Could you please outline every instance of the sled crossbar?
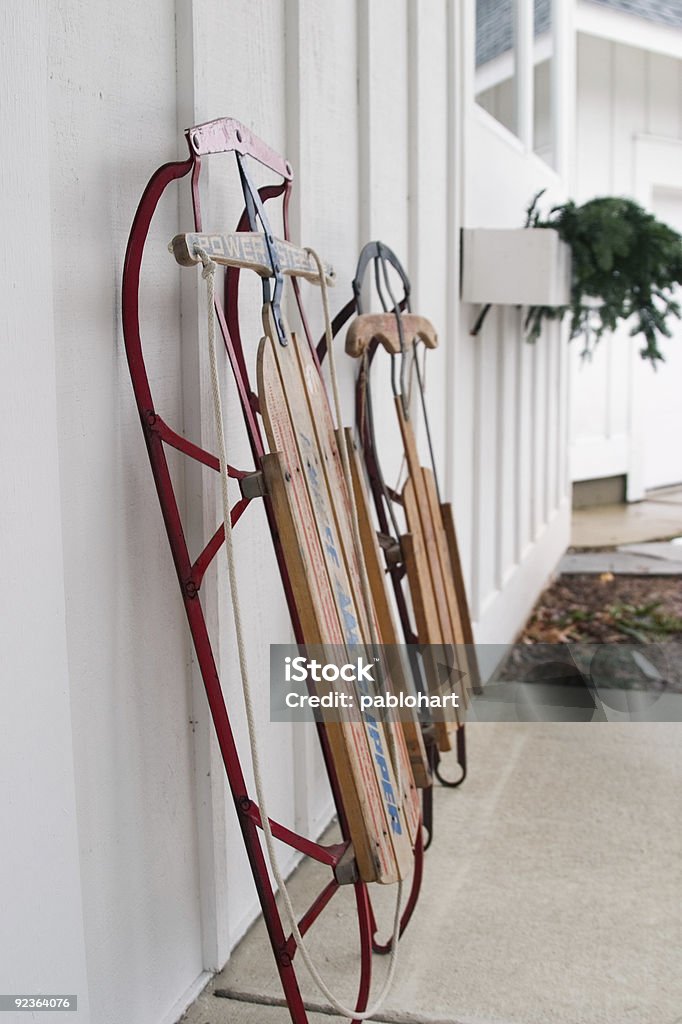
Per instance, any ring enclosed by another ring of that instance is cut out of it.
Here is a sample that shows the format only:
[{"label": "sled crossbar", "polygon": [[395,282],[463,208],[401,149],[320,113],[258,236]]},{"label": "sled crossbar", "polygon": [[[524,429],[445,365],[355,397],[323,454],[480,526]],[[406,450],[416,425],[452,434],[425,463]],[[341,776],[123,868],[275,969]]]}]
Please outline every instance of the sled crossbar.
[{"label": "sled crossbar", "polygon": [[[216,264],[255,271],[261,277],[275,276],[275,268],[271,265],[264,234],[256,232],[236,232],[227,235],[221,234],[188,233],[175,236],[170,244],[175,259],[181,266],[188,267],[201,262],[196,249],[202,250]],[[272,246],[281,274],[301,277],[313,283],[319,283],[319,273],[312,257],[306,250],[277,238],[273,238]],[[336,278],[334,269],[326,264],[325,269],[326,283],[333,286]]]}]

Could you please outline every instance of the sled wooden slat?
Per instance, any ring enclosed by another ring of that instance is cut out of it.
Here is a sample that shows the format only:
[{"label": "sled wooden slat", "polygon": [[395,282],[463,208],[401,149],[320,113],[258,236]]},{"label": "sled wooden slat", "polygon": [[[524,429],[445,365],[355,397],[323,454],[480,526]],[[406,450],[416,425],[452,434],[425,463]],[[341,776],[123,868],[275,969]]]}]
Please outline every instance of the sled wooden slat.
[{"label": "sled wooden slat", "polygon": [[[344,646],[344,636],[333,597],[307,489],[269,340],[263,338],[258,357],[259,392],[268,441],[276,450],[275,455],[262,459],[278,531],[287,551],[287,566],[291,557],[291,580],[298,612],[306,627],[305,634],[310,643]],[[337,741],[332,750],[361,876],[367,880],[393,881],[397,877],[392,844],[386,832],[385,820],[364,728],[361,723],[350,723],[347,730],[337,730],[329,742]],[[269,459],[275,458],[284,472],[280,474]]]},{"label": "sled wooden slat", "polygon": [[[385,833],[382,810],[375,788],[375,779],[363,726],[360,722],[338,721],[324,721],[336,773],[343,790],[344,807],[351,832],[359,872],[365,880],[394,880],[393,851]],[[261,462],[280,538],[287,552],[287,565],[302,626],[311,643],[322,644],[326,636],[330,644],[342,644],[342,633],[338,624],[325,621],[324,594],[315,584],[315,564],[319,551],[314,550],[318,543],[310,544],[310,522],[307,530],[300,518],[301,507],[305,506],[307,496],[296,481],[291,466],[280,451],[264,456]]]},{"label": "sled wooden slat", "polygon": [[436,546],[441,572],[444,580],[449,620],[451,629],[450,634],[450,641],[459,645],[464,642],[462,629],[458,611],[451,564],[447,543],[447,539],[442,521],[435,483],[432,471],[425,467],[421,470]]},{"label": "sled wooden slat", "polygon": [[[369,500],[356,447],[351,430],[346,429],[345,436],[348,449],[354,488],[354,497],[358,513],[361,538],[369,581],[383,643],[394,646],[399,646],[399,638],[387,594],[381,553],[369,510]],[[402,725],[415,783],[421,789],[433,784],[419,720],[416,714],[408,718],[403,718]],[[413,694],[417,691],[411,683],[409,675],[396,666],[391,681],[394,692]]]},{"label": "sled wooden slat", "polygon": [[[306,517],[307,544],[317,548],[318,563],[310,574],[320,602],[334,607],[335,621],[329,613],[318,638],[319,642],[350,646],[362,643],[359,614],[353,598],[329,497],[323,466],[307,404],[305,388],[291,334],[285,347],[278,343],[270,307],[263,310],[266,335],[259,348],[258,369],[260,405],[270,446],[283,454],[293,485],[291,492],[296,498],[290,512],[297,530],[304,529],[298,519],[302,514]],[[357,724],[353,736],[362,736],[371,767],[372,778],[358,762],[362,752],[356,746],[348,760],[353,779],[340,776],[342,792],[358,792],[363,820],[349,820],[353,841],[357,832],[364,830],[368,838],[358,845],[376,844],[378,855],[374,864],[358,862],[363,879],[390,882],[408,874],[412,860],[412,847],[391,764],[385,732],[379,723],[370,723],[367,719]]]},{"label": "sled wooden slat", "polygon": [[[170,244],[175,259],[181,266],[190,267],[202,261],[196,252],[196,247],[201,248],[216,264],[252,270],[263,277],[274,276],[265,237],[261,232],[236,232],[230,234],[188,233],[175,236]],[[286,241],[274,237],[272,246],[283,275],[301,277],[315,283],[319,281],[317,266],[310,254],[306,250]],[[327,265],[325,269],[326,282],[331,285],[335,283],[335,270]]]},{"label": "sled wooden slat", "polygon": [[452,507],[450,503],[441,503],[440,507],[441,515],[446,537],[453,573],[453,577],[463,634],[463,641],[466,646],[467,670],[471,687],[474,691],[481,687],[481,680],[474,645],[474,639],[459,550],[457,540]]},{"label": "sled wooden slat", "polygon": [[[408,578],[417,631],[420,642],[427,645],[441,644],[439,622],[435,607],[429,572],[426,563],[425,553],[420,535],[405,534],[400,538],[402,551]],[[449,718],[438,716],[433,721],[435,737],[438,748],[443,753],[453,748],[450,735],[456,723]],[[424,661],[424,667],[427,685],[430,693],[439,693],[439,683],[436,665],[427,649]]]},{"label": "sled wooden slat", "polygon": [[440,642],[445,643],[453,642],[451,635],[451,624],[449,614],[445,580],[438,552],[438,548],[426,488],[411,421],[406,419],[400,397],[396,397],[395,401],[409,475],[403,492],[408,530],[412,534],[421,533],[433,589],[437,613],[440,624]]},{"label": "sled wooden slat", "polygon": [[[359,357],[375,339],[390,355],[399,355],[401,351],[401,340],[395,313],[383,313],[381,314],[364,314],[357,317],[349,327],[346,338],[346,353],[355,358]],[[400,315],[403,329],[403,340],[405,349],[410,349],[416,337],[429,349],[437,348],[438,338],[434,327],[425,317],[405,313]]]},{"label": "sled wooden slat", "polygon": [[426,629],[428,639],[418,629],[418,635],[421,642],[440,644],[445,642],[437,606],[437,597],[435,592],[417,506],[414,486],[412,480],[408,478],[403,488],[402,499],[408,526],[412,523],[415,528],[407,534],[411,539],[411,543],[417,562],[418,571],[415,578],[419,585],[419,594],[412,597],[417,600],[423,610],[422,622]]},{"label": "sled wooden slat", "polygon": [[[354,604],[358,611],[359,627],[365,644],[370,645],[374,634],[380,644],[385,643],[374,604],[366,610],[359,566],[353,538],[351,496],[348,492],[338,445],[338,440],[324,383],[314,362],[309,345],[295,334],[291,334],[292,342],[297,357],[301,380],[324,472],[334,517]],[[395,732],[396,752],[401,761],[402,804],[410,838],[415,841],[420,819],[419,801],[404,735],[402,728],[398,727]],[[384,727],[388,731],[395,727],[387,722]],[[367,616],[371,617],[372,634]]]},{"label": "sled wooden slat", "polygon": [[[465,643],[459,607],[455,589],[453,568],[450,558],[447,537],[442,519],[435,481],[432,470],[422,467],[422,475],[432,521],[438,556],[445,587],[450,630],[448,642],[455,645],[455,656],[456,664],[462,672],[467,672]],[[458,680],[454,687],[460,698],[460,708],[466,708],[467,704],[466,690]]]},{"label": "sled wooden slat", "polygon": [[306,569],[309,575],[313,595],[320,606],[319,626],[303,633],[307,638],[317,637],[317,642],[344,643],[343,631],[340,625],[336,603],[330,591],[328,576],[302,468],[298,459],[295,433],[288,417],[282,410],[281,385],[275,369],[270,364],[274,363],[267,339],[263,339],[259,349],[257,371],[259,395],[268,441],[273,451],[281,453],[292,481],[291,493],[297,529],[302,535],[306,557]]},{"label": "sled wooden slat", "polygon": [[[415,562],[411,569],[406,565],[414,605],[421,604],[423,608],[422,628],[417,630],[420,642],[434,646],[435,651],[453,644],[449,621],[444,604],[439,604],[443,599],[434,581],[441,580],[441,564],[434,565],[432,559],[438,559],[435,542],[429,548],[424,538],[423,521],[431,522],[425,512],[425,496],[421,494],[422,506],[420,510],[418,492],[413,479],[408,477],[402,492],[406,517],[412,540],[412,549]],[[427,651],[425,663],[427,678],[432,693],[440,693],[442,684],[436,662],[432,661],[431,653]],[[448,707],[441,716],[446,723],[450,730],[459,723],[459,709]],[[413,585],[420,590],[416,595]]]},{"label": "sled wooden slat", "polygon": [[339,542],[338,549],[342,555],[358,623],[358,630],[364,644],[370,642],[370,623],[368,619],[371,609],[366,609],[362,596],[360,572],[355,555],[352,535],[350,501],[334,431],[334,426],[322,381],[310,355],[310,350],[306,343],[301,344],[295,332],[291,337],[297,363],[296,369],[299,375],[299,393],[305,402],[308,421],[310,425],[327,489],[329,505]]}]

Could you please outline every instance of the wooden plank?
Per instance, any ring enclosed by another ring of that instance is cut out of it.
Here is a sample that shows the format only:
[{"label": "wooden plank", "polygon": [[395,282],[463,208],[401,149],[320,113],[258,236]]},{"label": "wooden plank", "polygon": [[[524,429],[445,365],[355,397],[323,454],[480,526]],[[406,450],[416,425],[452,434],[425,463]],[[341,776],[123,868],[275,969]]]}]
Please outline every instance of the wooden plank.
[{"label": "wooden plank", "polygon": [[[295,438],[282,395],[274,359],[269,358],[270,373],[264,365],[271,346],[267,339],[262,340],[258,356],[258,374],[259,394],[269,443],[282,460],[287,487],[279,486],[276,472],[268,481],[277,527],[287,554],[287,566],[291,557],[292,589],[306,640],[311,643],[343,646],[345,640],[333,595],[303,471],[299,461]],[[393,847],[387,832],[381,797],[364,728],[361,723],[349,723],[351,727],[344,734],[343,741],[332,750],[361,876],[367,881],[392,881],[397,877]],[[270,468],[264,460],[264,473]]]},{"label": "wooden plank", "polygon": [[[392,877],[394,860],[392,848],[387,841],[373,770],[362,723],[340,720],[324,722],[331,754],[342,791],[343,804],[348,822],[359,872],[366,882]],[[335,620],[329,633],[329,623],[325,621],[325,591],[316,585],[316,564],[320,552],[317,543],[311,545],[309,523],[301,520],[300,509],[307,496],[301,494],[289,464],[281,451],[262,457],[261,463],[279,535],[286,554],[287,566],[303,631],[310,643],[323,644],[326,636],[329,643],[342,642],[341,630]]]},{"label": "wooden plank", "polygon": [[[439,615],[438,596],[434,586],[434,572],[430,562],[418,508],[418,499],[412,478],[407,479],[402,494],[407,521],[413,525],[403,550],[414,611],[419,642],[438,649],[452,643],[449,633],[449,621],[443,631],[443,617]],[[446,735],[459,721],[458,709],[448,708],[443,716],[444,723],[436,723],[436,734],[440,750],[450,749],[450,742]],[[437,663],[429,652],[423,657],[429,691],[437,695],[441,689],[441,682]]]},{"label": "wooden plank", "polygon": [[[263,277],[274,276],[264,234],[256,232],[238,232],[227,234],[203,233],[186,233],[175,236],[169,246],[176,260],[181,266],[192,267],[201,261],[195,250],[198,246],[217,264],[251,270]],[[274,238],[272,244],[275,256],[284,275],[301,277],[314,283],[319,282],[318,266],[308,252],[288,241]],[[333,285],[336,279],[335,270],[328,265],[324,266],[327,285]]]},{"label": "wooden plank", "polygon": [[[450,626],[449,643],[455,645],[455,660],[458,667],[466,676],[468,672],[468,662],[461,617],[455,589],[453,568],[449,552],[447,538],[441,514],[433,471],[424,467],[422,473],[435,538],[439,564],[444,581]],[[466,689],[458,680],[454,687],[460,698],[460,707],[466,708],[468,701]]]},{"label": "wooden plank", "polygon": [[476,653],[474,648],[475,642],[457,539],[451,503],[441,503],[440,507],[453,573],[453,577],[462,626],[464,643],[468,646],[468,670],[472,688],[477,691],[481,685],[481,680]]},{"label": "wooden plank", "polygon": [[[351,324],[346,335],[345,351],[348,355],[356,358],[360,356],[374,340],[383,346],[390,355],[400,355],[402,351],[400,334],[395,313],[382,314],[363,314],[356,317]],[[415,340],[419,340],[429,349],[435,349],[439,343],[434,326],[426,318],[412,314],[403,313],[400,317],[403,333],[403,342],[405,350],[410,348]]]},{"label": "wooden plank", "polygon": [[[425,554],[420,535],[406,534],[400,538],[403,556],[407,573],[418,635],[420,642],[428,645],[440,643],[440,628],[434,605],[429,573],[426,564]],[[452,748],[450,733],[453,725],[447,721],[433,720],[434,731],[438,749],[444,753]],[[438,677],[435,665],[427,655],[424,661],[425,672],[429,691],[433,693],[438,692]]]},{"label": "wooden plank", "polygon": [[[352,535],[350,497],[345,482],[331,415],[324,386],[307,344],[299,344],[296,335],[289,334],[290,344],[286,349],[277,343],[275,350],[292,420],[298,430],[302,455],[304,450],[315,452],[318,466],[322,469],[323,481],[315,474],[308,477],[317,485],[313,488],[317,497],[317,514],[324,525],[324,534],[327,546],[331,543],[340,560],[331,559],[330,569],[334,578],[334,593],[343,595],[342,620],[346,622],[350,613],[355,617],[360,642],[370,651],[372,626],[378,631],[374,609],[365,609],[359,570]],[[389,743],[387,733],[392,727],[389,721],[381,726],[383,753],[378,752],[377,762],[382,773],[381,783],[385,782],[383,760],[393,769],[390,756],[385,757],[393,744],[401,765],[401,780],[403,787],[399,799],[410,844],[415,842],[420,820],[420,806],[402,730],[396,730]],[[379,723],[368,711],[365,716],[376,747]],[[403,854],[404,841],[401,833],[393,832],[398,862]],[[397,779],[392,778],[390,785],[393,792],[398,793]],[[268,307],[268,323],[271,315]]]},{"label": "wooden plank", "polygon": [[[301,514],[303,491],[307,496],[307,520],[309,532],[315,531],[324,563],[324,576],[317,570],[313,577],[316,586],[335,605],[336,619],[342,635],[327,622],[328,632],[322,634],[323,642],[354,645],[362,642],[359,614],[351,591],[326,483],[325,474],[308,408],[302,379],[291,335],[287,347],[272,339],[276,338],[270,309],[267,305],[263,310],[266,336],[259,349],[258,366],[259,396],[270,447],[282,451],[289,464],[287,468],[299,494],[297,516]],[[374,814],[379,810],[383,818],[385,837],[393,853],[392,864],[387,848],[376,881],[390,882],[407,874],[412,864],[412,847],[391,763],[384,728],[367,713],[364,720],[365,739],[370,753],[376,786],[368,786],[367,791]],[[376,805],[377,789],[380,796]]]},{"label": "wooden plank", "polygon": [[[305,395],[324,473],[354,603],[358,610],[359,627],[365,644],[370,645],[375,635],[379,644],[385,643],[374,606],[365,608],[360,567],[353,537],[352,517],[354,513],[344,474],[337,436],[324,384],[307,342],[292,333],[292,344],[297,356],[300,375],[301,389]],[[401,761],[402,803],[410,837],[414,843],[420,823],[421,811],[403,729],[395,729],[396,752]],[[393,731],[393,725],[387,721],[383,727],[388,731]]]},{"label": "wooden plank", "polygon": [[435,544],[440,569],[444,582],[450,628],[449,641],[456,644],[464,644],[464,638],[455,591],[451,562],[447,545],[447,540],[442,520],[433,471],[423,466],[422,474],[429,513],[434,534]]},{"label": "wooden plank", "polygon": [[[454,642],[452,638],[445,579],[438,555],[437,545],[422,468],[420,464],[411,420],[405,417],[401,397],[397,395],[395,402],[402,437],[410,483],[414,497],[405,507],[408,531],[413,534],[420,532],[423,538],[427,564],[431,577],[437,614],[440,624],[440,642],[447,643]],[[408,500],[412,497],[411,490],[407,488]]]},{"label": "wooden plank", "polygon": [[[348,449],[361,537],[369,581],[383,643],[389,645],[398,646],[400,642],[386,590],[386,579],[383,567],[383,561],[369,508],[369,499],[352,431],[347,428],[345,436]],[[416,714],[407,719],[403,719],[402,724],[415,783],[420,788],[427,787],[433,783],[419,720]],[[394,691],[409,694],[416,694],[416,688],[407,674],[397,670],[390,679]]]}]

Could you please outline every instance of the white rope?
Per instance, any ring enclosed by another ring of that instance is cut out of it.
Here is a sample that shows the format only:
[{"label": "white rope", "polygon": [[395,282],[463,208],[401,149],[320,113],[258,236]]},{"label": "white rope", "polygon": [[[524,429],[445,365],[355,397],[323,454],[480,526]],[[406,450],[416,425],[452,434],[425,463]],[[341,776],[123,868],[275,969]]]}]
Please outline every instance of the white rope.
[{"label": "white rope", "polygon": [[347,1007],[337,999],[320,974],[302,937],[291,898],[277,860],[274,838],[270,824],[262,774],[255,714],[249,675],[235,565],[230,505],[228,489],[228,468],[224,424],[215,335],[214,277],[216,265],[202,249],[196,247],[195,252],[203,264],[202,276],[207,284],[209,361],[216,430],[218,442],[226,555],[236,637],[255,787],[268,860],[282,899],[293,937],[312,979],[334,1009],[343,1016],[357,1020],[365,1020],[377,1013],[389,992],[397,964],[396,954],[400,929],[400,900],[403,882],[399,882],[393,934],[394,939],[388,973],[379,997],[371,1007],[361,1012]]}]

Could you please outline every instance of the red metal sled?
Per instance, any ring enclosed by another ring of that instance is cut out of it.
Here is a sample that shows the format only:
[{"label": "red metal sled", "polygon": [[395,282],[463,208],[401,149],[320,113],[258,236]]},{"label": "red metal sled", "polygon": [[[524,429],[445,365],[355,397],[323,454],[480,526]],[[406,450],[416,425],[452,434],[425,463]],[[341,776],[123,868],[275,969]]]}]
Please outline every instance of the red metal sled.
[{"label": "red metal sled", "polygon": [[[291,166],[236,120],[222,119],[188,130],[189,159],[162,165],[148,183],[133,221],[124,264],[122,297],[124,338],[134,392],[166,530],[202,678],[259,899],[291,1018],[297,1024],[304,1024],[308,1019],[300,991],[295,964],[296,946],[292,936],[286,935],[276,902],[260,838],[261,821],[259,808],[249,795],[222,690],[199,594],[204,574],[224,541],[223,527],[218,528],[196,559],[191,559],[166,456],[167,445],[213,470],[220,470],[216,456],[182,436],[169,425],[154,404],[143,355],[139,314],[140,267],[152,219],[163,193],[174,181],[190,176],[195,232],[203,232],[199,192],[202,158],[215,153],[235,152],[246,206],[237,231],[253,230],[258,219],[265,229],[258,242],[276,281],[272,290],[269,276],[263,278],[264,300],[272,315],[274,331],[281,337],[285,329],[281,317],[282,256],[267,228],[262,204],[281,198],[285,238],[288,238],[288,206],[293,177]],[[305,639],[271,500],[263,487],[263,467],[267,454],[261,427],[258,396],[251,384],[239,328],[238,299],[240,268],[232,267],[226,271],[226,300],[215,304],[218,322],[235,380],[254,463],[252,470],[229,467],[229,475],[239,481],[242,495],[232,509],[231,520],[236,525],[255,496],[263,498],[284,589],[298,643]],[[360,1014],[366,1007],[370,989],[372,940],[376,929],[366,883],[359,877],[339,783],[325,726],[317,727],[343,837],[341,843],[327,846],[313,841],[273,821],[271,825],[275,838],[330,868],[330,879],[300,918],[300,932],[307,932],[343,883],[354,885],[360,944],[360,974],[355,1007]],[[256,160],[278,176],[278,183],[255,190],[249,180],[245,156]],[[423,845],[419,827],[415,838],[412,892],[404,916],[406,924],[417,898],[421,878]],[[302,322],[311,341],[298,288],[296,288]]]}]

